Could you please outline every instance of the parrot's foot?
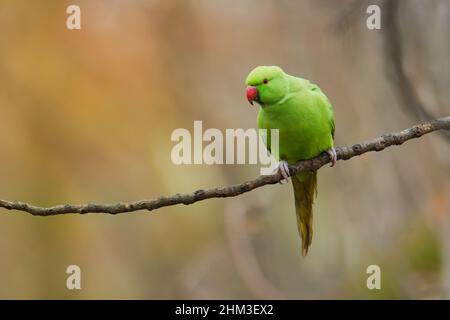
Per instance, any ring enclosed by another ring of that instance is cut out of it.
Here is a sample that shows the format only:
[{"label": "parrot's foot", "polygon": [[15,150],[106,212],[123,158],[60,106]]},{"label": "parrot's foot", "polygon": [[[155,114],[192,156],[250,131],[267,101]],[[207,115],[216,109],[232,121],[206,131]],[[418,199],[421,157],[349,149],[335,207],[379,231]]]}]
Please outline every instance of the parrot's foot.
[{"label": "parrot's foot", "polygon": [[285,182],[289,182],[290,173],[289,166],[287,162],[283,160],[281,160],[278,165],[278,169],[283,177],[282,181],[281,179],[280,181],[281,185],[285,180]]},{"label": "parrot's foot", "polygon": [[335,149],[334,147],[326,151],[329,156],[331,161],[331,166],[329,167],[333,167],[336,164],[337,160],[337,154]]}]

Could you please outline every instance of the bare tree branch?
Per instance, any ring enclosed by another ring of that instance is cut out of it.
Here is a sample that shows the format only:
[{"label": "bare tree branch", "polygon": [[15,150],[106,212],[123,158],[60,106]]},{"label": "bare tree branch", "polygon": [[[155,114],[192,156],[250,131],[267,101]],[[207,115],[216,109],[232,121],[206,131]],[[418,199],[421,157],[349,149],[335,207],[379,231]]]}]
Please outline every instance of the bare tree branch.
[{"label": "bare tree branch", "polygon": [[[200,201],[213,198],[219,198],[234,197],[265,185],[278,183],[282,178],[280,172],[270,175],[260,176],[255,179],[239,184],[228,186],[209,189],[205,190],[201,189],[189,194],[176,194],[172,196],[161,197],[151,200],[142,200],[134,202],[123,202],[115,204],[89,204],[73,205],[67,204],[54,206],[49,208],[35,206],[24,202],[0,200],[0,207],[10,210],[24,211],[36,216],[48,216],[73,213],[83,214],[90,213],[102,213],[115,214],[145,210],[151,211],[159,208],[181,204],[188,205]],[[450,130],[450,117],[446,117],[420,124],[396,133],[385,134],[373,140],[360,143],[352,146],[340,147],[336,149],[338,160],[347,160],[353,157],[372,151],[380,151],[390,146],[396,145],[400,145],[409,140],[420,137],[428,133],[439,130]],[[322,152],[322,154],[310,160],[301,161],[290,167],[291,176],[302,171],[317,170],[330,161],[328,154]]]},{"label": "bare tree branch", "polygon": [[[400,1],[383,1],[383,7],[385,14],[385,20],[382,34],[385,69],[387,75],[394,87],[396,87],[396,93],[405,108],[412,112],[415,117],[420,120],[430,120],[436,118],[426,107],[419,97],[418,93],[412,80],[408,75],[405,69],[404,62],[404,47],[398,20],[401,7]],[[450,142],[450,136],[443,131],[443,137]]]},{"label": "bare tree branch", "polygon": [[[385,71],[386,75],[389,80],[402,107],[409,112],[419,121],[426,121],[434,119],[439,116],[428,110],[425,104],[420,98],[416,86],[407,71],[404,64],[406,48],[404,38],[400,27],[401,23],[400,19],[402,10],[402,5],[408,5],[407,1],[395,0],[380,0],[376,2],[382,7],[383,13],[381,34],[382,44],[382,51]],[[349,0],[338,13],[337,17],[333,25],[333,29],[340,37],[344,32],[349,32],[351,28],[361,21],[364,16],[365,9],[375,1],[359,0]],[[443,137],[450,142],[450,135],[446,132],[441,132]],[[423,43],[419,47],[416,43],[417,50],[427,45]],[[357,30],[362,30],[362,27]]]},{"label": "bare tree branch", "polygon": [[434,118],[422,104],[418,96],[411,79],[407,75],[406,71],[403,64],[403,42],[399,28],[397,18],[399,10],[399,1],[386,1],[384,4],[384,8],[386,12],[385,23],[385,27],[382,34],[383,36],[383,43],[385,55],[385,68],[388,75],[394,85],[397,86],[397,92],[402,101],[404,102],[403,105],[411,110],[417,118],[429,120]]}]

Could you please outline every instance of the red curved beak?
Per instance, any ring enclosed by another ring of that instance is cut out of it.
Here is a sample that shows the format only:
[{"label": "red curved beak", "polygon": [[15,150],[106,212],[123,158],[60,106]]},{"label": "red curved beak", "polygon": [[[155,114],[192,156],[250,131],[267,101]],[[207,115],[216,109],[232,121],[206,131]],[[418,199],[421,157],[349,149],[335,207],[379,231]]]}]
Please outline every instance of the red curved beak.
[{"label": "red curved beak", "polygon": [[246,95],[247,99],[251,105],[253,105],[253,101],[257,98],[258,94],[258,91],[256,87],[251,86],[247,86],[246,91]]}]

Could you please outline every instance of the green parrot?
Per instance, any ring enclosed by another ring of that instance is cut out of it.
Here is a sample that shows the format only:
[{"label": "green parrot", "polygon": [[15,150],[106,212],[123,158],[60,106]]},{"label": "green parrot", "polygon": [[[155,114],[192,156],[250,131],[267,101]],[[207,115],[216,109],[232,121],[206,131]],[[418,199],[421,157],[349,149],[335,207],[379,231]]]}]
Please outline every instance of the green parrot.
[{"label": "green parrot", "polygon": [[[286,181],[290,176],[288,164],[294,164],[299,161],[313,158],[326,151],[329,155],[332,167],[336,163],[337,157],[333,142],[335,129],[333,108],[329,100],[318,86],[305,79],[288,75],[279,66],[259,66],[250,72],[246,80],[246,93],[249,103],[257,102],[260,106],[257,123],[260,129],[279,129],[279,164],[278,169]],[[302,242],[302,255],[306,256],[312,241],[313,229],[313,214],[312,205],[317,192],[317,171],[301,172],[292,177],[295,200],[296,213],[298,229]],[[271,150],[270,134],[268,132],[266,144],[269,151]]]}]

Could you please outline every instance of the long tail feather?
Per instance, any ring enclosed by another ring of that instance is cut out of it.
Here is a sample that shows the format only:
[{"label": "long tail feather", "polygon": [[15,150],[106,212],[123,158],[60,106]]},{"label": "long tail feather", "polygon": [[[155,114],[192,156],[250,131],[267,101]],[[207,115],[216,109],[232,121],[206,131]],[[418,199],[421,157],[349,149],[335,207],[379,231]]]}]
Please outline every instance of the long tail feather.
[{"label": "long tail feather", "polygon": [[316,170],[311,172],[302,172],[292,178],[295,200],[296,214],[299,234],[300,234],[302,241],[302,255],[306,256],[309,248],[312,242],[313,230],[313,210],[312,208],[315,197],[317,193],[317,174]]}]

